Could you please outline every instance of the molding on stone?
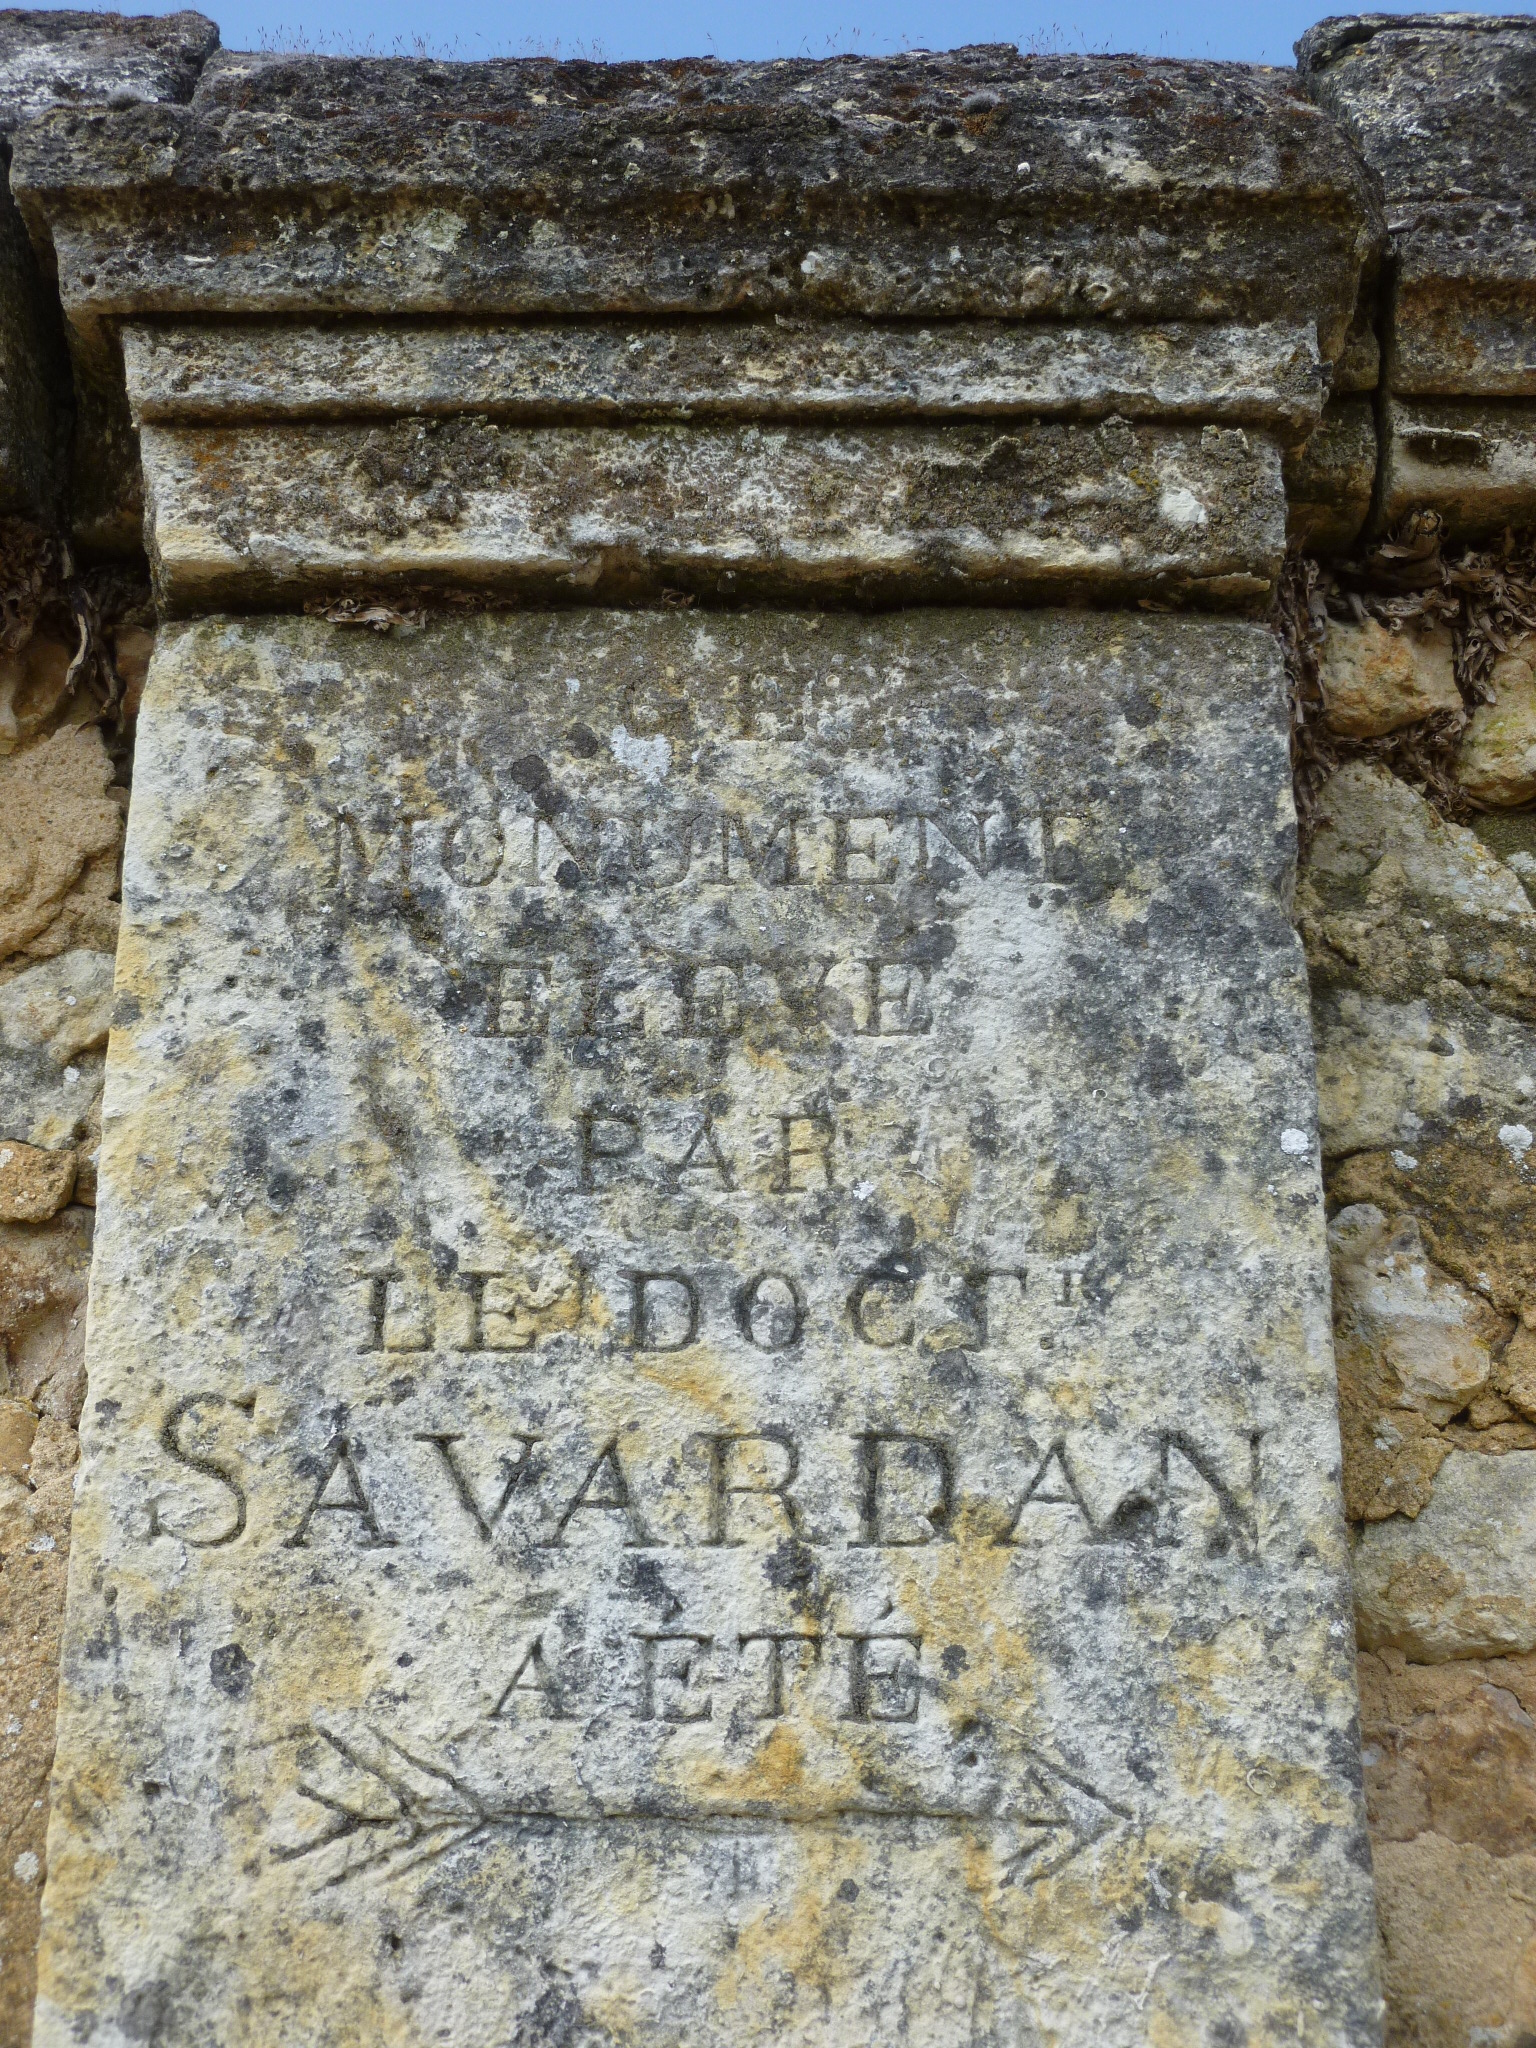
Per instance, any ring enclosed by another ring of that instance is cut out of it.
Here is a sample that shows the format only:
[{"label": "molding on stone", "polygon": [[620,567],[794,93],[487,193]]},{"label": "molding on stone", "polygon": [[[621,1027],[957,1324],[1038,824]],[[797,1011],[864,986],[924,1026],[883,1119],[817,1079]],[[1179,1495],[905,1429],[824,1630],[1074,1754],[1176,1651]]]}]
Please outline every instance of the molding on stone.
[{"label": "molding on stone", "polygon": [[646,602],[672,589],[708,598],[870,603],[1081,600],[1254,609],[1266,602],[1283,555],[1285,514],[1279,447],[1241,428],[1102,422],[839,427],[717,425],[523,429],[470,420],[233,428],[145,426],[142,435],[151,561],[161,602],[172,613],[255,608],[402,585],[560,602]]},{"label": "molding on stone", "polygon": [[984,322],[882,323],[776,318],[676,321],[615,318],[558,323],[379,322],[292,326],[270,323],[128,324],[122,334],[128,393],[135,423],[220,425],[476,414],[500,421],[542,425],[628,421],[863,421],[1027,417],[1201,421],[1261,427],[1289,442],[1302,442],[1318,424],[1328,384],[1311,323],[1275,322],[1249,327],[1190,322],[1141,327]]}]

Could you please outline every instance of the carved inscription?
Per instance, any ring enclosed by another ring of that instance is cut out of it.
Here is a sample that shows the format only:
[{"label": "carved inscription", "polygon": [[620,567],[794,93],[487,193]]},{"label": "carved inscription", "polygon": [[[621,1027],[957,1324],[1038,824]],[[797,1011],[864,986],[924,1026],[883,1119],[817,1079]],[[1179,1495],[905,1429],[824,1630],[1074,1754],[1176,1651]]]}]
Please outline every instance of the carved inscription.
[{"label": "carved inscription", "polygon": [[510,801],[480,812],[430,816],[400,807],[383,822],[342,803],[316,835],[328,842],[327,883],[340,899],[350,901],[371,889],[418,894],[438,883],[469,891],[583,888],[603,892],[754,887],[771,889],[897,887],[912,883],[950,884],[1003,869],[1037,883],[1073,881],[1082,820],[1074,816],[1043,816],[987,805],[942,812],[900,807],[873,812],[788,810],[775,815],[723,809],[641,814],[563,799],[552,813]]},{"label": "carved inscription", "polygon": [[337,1430],[319,1449],[294,1451],[297,1492],[265,1482],[260,1532],[248,1530],[252,1489],[229,1455],[194,1457],[172,1436],[195,1404],[215,1409],[221,1397],[204,1393],[169,1413],[163,1439],[168,1456],[216,1485],[228,1503],[171,1525],[157,1500],[150,1502],[148,1537],[173,1536],[196,1547],[268,1538],[285,1521],[280,1547],[299,1550],[339,1536],[367,1549],[386,1549],[433,1521],[489,1545],[502,1537],[516,1549],[563,1550],[596,1526],[624,1550],[735,1550],[790,1541],[809,1550],[892,1552],[957,1543],[1021,1550],[1039,1542],[1174,1549],[1196,1542],[1212,1557],[1253,1558],[1259,1547],[1260,1437],[1252,1435],[1240,1466],[1176,1427],[1139,1438],[1129,1468],[1120,1439],[1018,1437],[978,1458],[977,1447],[949,1437],[882,1428],[807,1442],[777,1423],[753,1431],[699,1432],[637,1466],[632,1423],[620,1422],[596,1448],[581,1452],[560,1430],[510,1430],[494,1448],[463,1428],[416,1429],[394,1440],[377,1428]]},{"label": "carved inscription", "polygon": [[475,978],[486,990],[479,1036],[520,1040],[639,1039],[716,1042],[772,1028],[842,1027],[869,1039],[925,1036],[933,1028],[935,963],[923,957],[920,938],[903,955],[824,956],[813,961],[724,959],[701,963],[675,961],[651,949],[615,968],[564,953],[475,966]]},{"label": "carved inscription", "polygon": [[[915,1346],[988,1353],[1040,1340],[1042,1318],[1083,1307],[1083,1259],[1024,1258],[1001,1265],[961,1256],[913,1258],[894,1253],[856,1275],[845,1292],[821,1274],[768,1268],[747,1274],[640,1263],[620,1269],[606,1282],[555,1256],[505,1269],[460,1270],[447,1282],[436,1281],[424,1256],[409,1274],[393,1262],[359,1276],[352,1285],[353,1348],[361,1355],[531,1351],[543,1338],[578,1328],[593,1292],[602,1293],[626,1347],[637,1352],[676,1352],[733,1333],[759,1353],[794,1352],[812,1335],[843,1337],[880,1352]],[[584,1185],[599,1185],[599,1167],[629,1156],[633,1126],[602,1116],[582,1144]],[[607,1134],[618,1132],[625,1149],[609,1151]],[[826,1160],[820,1147],[808,1147],[803,1157]]]},{"label": "carved inscription", "polygon": [[[462,1032],[531,1056],[592,1041],[622,1049],[656,1045],[692,1048],[830,1032],[887,1044],[926,1040],[955,991],[945,964],[952,940],[943,922],[912,920],[913,904],[938,906],[995,877],[1024,890],[1033,906],[1066,899],[1081,872],[1082,819],[986,800],[939,810],[910,804],[872,810],[792,807],[774,813],[672,804],[627,811],[568,796],[535,778],[529,788],[485,810],[433,816],[404,804],[364,815],[345,803],[312,827],[323,848],[322,890],[342,914],[409,916],[413,936],[443,958]],[[700,944],[670,931],[684,906],[742,898],[730,928]],[[781,925],[768,946],[744,903],[759,896]],[[902,904],[899,936],[881,913],[882,904]],[[814,928],[801,928],[804,903],[819,906]]]},{"label": "carved inscription", "polygon": [[[340,804],[326,825],[328,900],[363,926],[385,913],[446,962],[456,1026],[532,1093],[538,1186],[594,1218],[600,1250],[489,1251],[519,1233],[515,1210],[456,1248],[395,1245],[353,1267],[348,1354],[364,1370],[495,1370],[515,1392],[553,1358],[578,1373],[588,1344],[644,1373],[701,1355],[743,1381],[778,1364],[874,1384],[905,1358],[1006,1377],[1103,1304],[1085,1288],[1088,1259],[964,1245],[942,1236],[830,1259],[819,1220],[875,1193],[881,1172],[913,1163],[911,1132],[893,1118],[887,1163],[829,1085],[765,1095],[751,1064],[777,1045],[812,1047],[830,1082],[838,1043],[875,1062],[947,1051],[974,973],[949,909],[985,886],[1036,912],[1065,902],[1080,879],[1084,820],[996,800],[935,806],[717,803],[668,791],[632,809],[557,790],[541,759],[513,763],[514,796],[444,815],[401,802],[389,815]],[[396,1559],[425,1545],[470,1552],[515,1588],[529,1572],[561,1616],[514,1631],[480,1711],[497,1728],[569,1732],[602,1707],[643,1730],[707,1732],[784,1722],[916,1740],[980,1642],[940,1640],[903,1609],[896,1574],[979,1552],[1006,1556],[1013,1598],[1029,1602],[1030,1561],[1043,1554],[1251,1563],[1259,1549],[1260,1438],[1216,1454],[1176,1427],[1123,1436],[1017,1428],[984,1447],[939,1423],[908,1429],[889,1414],[833,1432],[771,1420],[657,1441],[620,1409],[596,1432],[540,1401],[500,1431],[430,1412],[398,1431],[354,1413],[291,1459],[292,1485],[265,1483],[254,1523],[236,1464],[206,1456],[190,1468],[238,1496],[239,1526],[188,1542],[275,1541],[284,1552]],[[634,1192],[731,1213],[733,1256],[705,1256],[698,1224],[655,1243],[613,1224]],[[643,1563],[658,1591],[644,1618],[586,1635]],[[754,1260],[752,1203],[788,1224]],[[778,1572],[818,1588],[800,1609],[771,1593]],[[155,1532],[220,1528],[213,1508]],[[735,1571],[734,1589],[688,1576],[704,1568]]]}]

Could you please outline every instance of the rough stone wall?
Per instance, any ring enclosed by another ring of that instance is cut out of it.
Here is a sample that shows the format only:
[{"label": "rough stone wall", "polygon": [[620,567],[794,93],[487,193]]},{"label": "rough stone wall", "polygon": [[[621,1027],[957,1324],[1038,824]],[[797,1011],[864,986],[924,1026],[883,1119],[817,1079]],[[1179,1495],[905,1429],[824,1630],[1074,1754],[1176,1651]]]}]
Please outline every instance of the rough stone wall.
[{"label": "rough stone wall", "polygon": [[84,1390],[84,1322],[94,1202],[92,1154],[99,1137],[100,1088],[109,1010],[122,808],[99,727],[51,721],[0,761],[7,908],[0,965],[0,1028],[4,1034],[4,1140],[0,1142],[0,1320],[7,1379],[0,1405],[0,1538],[5,1583],[0,1674],[0,1806],[5,1822],[0,1909],[0,2034],[9,2046],[28,2037],[56,1672],[77,1426]]},{"label": "rough stone wall", "polygon": [[[1318,284],[1294,255],[1277,264],[1333,333],[1328,405],[1308,438],[1280,431],[1293,542],[1333,565],[1307,586],[1290,626],[1304,726],[1297,762],[1310,841],[1295,904],[1313,978],[1348,1512],[1354,1522],[1364,1748],[1393,2044],[1420,2048],[1527,2048],[1536,2031],[1536,1150],[1536,644],[1526,553],[1498,537],[1536,517],[1536,333],[1528,275],[1529,119],[1536,39],[1525,23],[1327,23],[1302,46],[1302,74],[1385,185],[1392,261],[1356,250]],[[83,1365],[83,1319],[133,687],[146,662],[149,618],[134,580],[139,471],[108,335],[145,285],[83,277],[102,252],[78,232],[58,249],[75,371],[74,560],[54,540],[67,474],[55,440],[17,462],[0,676],[0,1326],[7,1376],[0,1406],[0,2048],[27,2041],[58,1633]],[[201,515],[175,440],[204,380],[227,417],[250,364],[150,361],[158,329],[129,333],[129,364],[162,516],[156,567],[165,603],[194,610],[248,575],[252,532],[301,469],[308,552],[272,569],[265,599],[367,614],[379,545],[431,524],[447,503],[514,487],[492,425],[450,429],[450,461],[421,467],[417,428],[363,428],[346,474],[285,422],[222,518],[223,556],[173,549]],[[195,16],[170,37],[103,16],[0,17],[0,70],[21,63],[30,93],[11,123],[65,103],[125,111],[120,130],[179,115],[213,39]],[[526,279],[490,247],[446,275],[392,274],[380,310],[515,310]],[[278,141],[241,144],[290,196],[321,175],[370,202],[364,77],[342,83],[361,109],[322,167]],[[1010,595],[1114,598],[1115,575],[1072,583],[1082,548],[1111,540],[1110,521],[1057,533],[1060,567],[992,565]],[[486,590],[524,574],[496,551],[497,521],[455,520],[437,584]],[[996,249],[975,283],[976,313],[1102,310],[1019,267],[1000,287]],[[931,452],[882,428],[880,493],[931,487]],[[1263,553],[1236,498],[1228,553],[1179,570],[1178,595]],[[47,120],[18,191],[48,254]],[[231,127],[263,85],[253,60],[233,60],[212,88]],[[256,263],[211,310],[289,311]],[[311,368],[320,413],[329,378],[320,331],[293,341],[292,412]],[[605,511],[638,559],[632,452],[628,472],[603,483]],[[1072,487],[1025,438],[1002,488]],[[938,503],[924,556],[925,595],[943,594],[953,533]],[[769,253],[722,289],[763,307],[784,299]],[[923,312],[925,283],[893,260],[876,283],[896,313]],[[1278,291],[1259,260],[1234,271],[1228,297],[1248,316]],[[310,311],[349,302],[355,258],[346,240]],[[721,572],[704,535],[688,561],[660,566],[669,589]],[[223,274],[195,253],[177,310],[211,301]],[[410,414],[432,414],[424,373],[391,359]],[[645,504],[669,487],[665,433],[650,434]],[[898,233],[861,194],[865,242],[885,254]],[[546,549],[543,589],[598,572]],[[51,332],[48,300],[20,311],[1,334]],[[567,490],[580,490],[593,460],[572,429]],[[1305,415],[1278,375],[1267,418]],[[717,463],[741,464],[744,442],[722,426]],[[606,593],[629,593],[609,541]],[[488,382],[504,407],[515,378],[503,363]],[[543,169],[573,176],[568,137]],[[746,556],[769,586],[780,565]],[[696,222],[699,261],[719,258]],[[346,553],[362,534],[368,574]]]},{"label": "rough stone wall", "polygon": [[0,1353],[6,1375],[0,1409],[0,1802],[5,1831],[0,1873],[0,2042],[27,2040],[53,1733],[52,1716],[78,1422],[85,1391],[84,1326],[94,1213],[102,1088],[118,917],[119,870],[135,707],[154,639],[147,587],[131,566],[65,576],[65,551],[37,525],[14,519],[0,522],[6,617],[0,671]]},{"label": "rough stone wall", "polygon": [[1527,1168],[1536,1068],[1531,996],[1536,914],[1523,882],[1520,839],[1532,840],[1530,814],[1479,816],[1478,830],[1446,821],[1414,786],[1375,760],[1345,764],[1322,789],[1316,837],[1297,897],[1313,980],[1331,1223],[1346,1504],[1358,1527],[1354,1556],[1366,1765],[1393,2041],[1440,2044],[1515,2040],[1536,2025],[1532,1842],[1526,1810],[1536,1790],[1528,1653],[1536,1643],[1530,1567],[1536,1413],[1528,1326],[1536,1197]]},{"label": "rough stone wall", "polygon": [[1300,749],[1314,832],[1296,903],[1312,976],[1331,1239],[1347,1510],[1353,1519],[1364,1746],[1392,2043],[1525,2042],[1536,2032],[1536,1846],[1528,1816],[1536,1785],[1529,1655],[1536,1643],[1528,1549],[1536,1474],[1536,1201],[1531,1150],[1536,1111],[1536,738],[1529,542],[1507,534],[1532,518],[1524,464],[1536,376],[1530,278],[1529,98],[1536,46],[1524,21],[1426,16],[1323,23],[1298,51],[1317,98],[1342,118],[1384,184],[1392,252],[1374,310],[1380,357],[1371,400],[1379,440],[1368,542],[1311,581],[1320,692]]},{"label": "rough stone wall", "polygon": [[[132,509],[105,552],[86,508],[128,465],[86,396],[77,419],[55,289],[44,279],[7,188],[0,213],[0,832],[0,2044],[20,2048],[30,2040],[57,1671],[84,1372],[85,1321],[123,838],[136,708],[153,644],[154,617]],[[186,97],[215,33],[197,16],[126,23],[118,16],[63,12],[45,15],[0,14],[0,151],[7,160],[17,126],[53,107]]]}]

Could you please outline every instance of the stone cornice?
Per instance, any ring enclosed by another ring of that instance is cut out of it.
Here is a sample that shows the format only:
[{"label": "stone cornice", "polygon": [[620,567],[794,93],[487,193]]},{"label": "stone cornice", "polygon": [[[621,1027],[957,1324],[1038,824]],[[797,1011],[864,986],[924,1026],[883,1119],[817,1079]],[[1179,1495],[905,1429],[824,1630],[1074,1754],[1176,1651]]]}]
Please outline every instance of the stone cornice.
[{"label": "stone cornice", "polygon": [[869,316],[1253,320],[1314,318],[1325,356],[1336,352],[1383,228],[1371,181],[1341,133],[1284,72],[1147,59],[1025,58],[1003,45],[942,54],[751,65],[447,64],[219,55],[208,67],[189,106],[51,115],[19,138],[12,181],[36,239],[55,254],[66,311],[80,324],[131,314],[362,312],[481,314],[790,311]]}]

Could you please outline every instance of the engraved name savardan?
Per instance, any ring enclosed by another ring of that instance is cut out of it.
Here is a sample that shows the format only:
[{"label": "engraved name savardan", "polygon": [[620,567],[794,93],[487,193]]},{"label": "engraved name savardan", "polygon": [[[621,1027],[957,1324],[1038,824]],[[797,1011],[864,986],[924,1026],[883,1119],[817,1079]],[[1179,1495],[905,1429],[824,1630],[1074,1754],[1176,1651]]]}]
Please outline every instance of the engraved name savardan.
[{"label": "engraved name savardan", "polygon": [[180,1401],[165,1419],[159,1440],[168,1459],[214,1483],[174,1514],[158,1496],[150,1504],[148,1533],[207,1549],[247,1539],[299,1550],[323,1538],[390,1549],[428,1528],[522,1556],[600,1541],[602,1551],[796,1546],[833,1550],[905,1550],[945,1543],[1026,1548],[1036,1543],[1149,1546],[1167,1551],[1195,1542],[1209,1556],[1251,1559],[1259,1550],[1262,1437],[1254,1430],[1239,1452],[1213,1449],[1178,1427],[1149,1431],[1135,1441],[1081,1430],[1043,1444],[1026,1433],[978,1451],[959,1439],[885,1427],[811,1439],[776,1423],[637,1447],[638,1426],[621,1420],[594,1449],[554,1418],[545,1429],[435,1427],[394,1430],[379,1421],[349,1423],[312,1447],[302,1436],[263,1478],[261,1527],[252,1520],[253,1492],[239,1464],[238,1433],[217,1428],[224,1397],[212,1391]]}]

